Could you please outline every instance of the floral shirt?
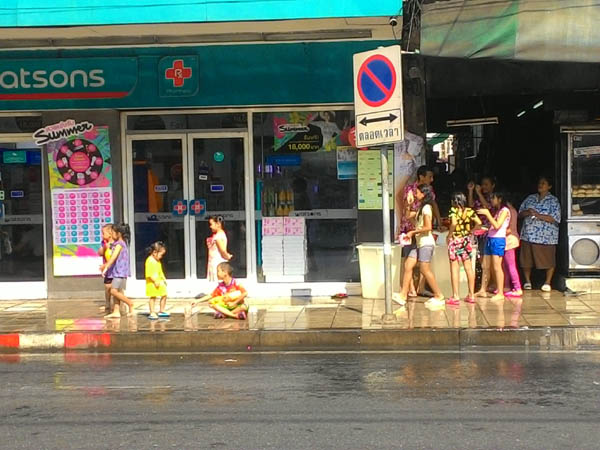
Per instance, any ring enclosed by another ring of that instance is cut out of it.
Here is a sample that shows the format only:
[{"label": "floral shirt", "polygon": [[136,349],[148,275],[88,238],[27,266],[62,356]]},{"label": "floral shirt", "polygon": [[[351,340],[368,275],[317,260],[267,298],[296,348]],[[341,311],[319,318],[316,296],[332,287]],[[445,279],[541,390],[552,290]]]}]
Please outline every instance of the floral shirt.
[{"label": "floral shirt", "polygon": [[465,237],[470,235],[472,230],[475,225],[474,216],[476,215],[474,210],[467,207],[461,210],[461,209],[454,207],[450,209],[449,217],[452,221],[453,217],[456,221],[456,225],[453,232],[453,237]]},{"label": "floral shirt", "polygon": [[[416,198],[416,192],[419,184],[416,180],[415,182],[407,184],[404,189],[403,196],[405,203],[410,192],[412,193],[414,200],[413,204],[411,206],[410,211],[417,212],[420,208],[420,202]],[[402,218],[400,232],[405,233],[415,229],[415,225],[405,214]],[[435,201],[435,194],[432,190],[433,194],[433,198]]]},{"label": "floral shirt", "polygon": [[561,220],[561,213],[559,201],[556,197],[549,193],[541,200],[538,194],[532,194],[527,197],[521,205],[519,209],[519,213],[531,208],[540,214],[551,216],[555,222],[551,223],[538,219],[533,216],[528,216],[524,219],[520,239],[526,241],[537,244],[552,245],[558,244],[559,230],[559,224]]}]

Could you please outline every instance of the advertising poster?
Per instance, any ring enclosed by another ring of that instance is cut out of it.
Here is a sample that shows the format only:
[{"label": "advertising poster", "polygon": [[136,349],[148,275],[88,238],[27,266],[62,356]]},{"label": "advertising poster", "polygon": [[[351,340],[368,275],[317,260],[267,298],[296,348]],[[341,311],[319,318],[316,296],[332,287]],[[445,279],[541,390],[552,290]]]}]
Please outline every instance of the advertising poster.
[{"label": "advertising poster", "polygon": [[322,111],[320,112],[297,112],[276,114],[273,120],[274,142],[274,151],[284,153],[334,151],[340,146],[350,146],[351,111]]},{"label": "advertising poster", "polygon": [[53,263],[55,276],[97,275],[102,261],[97,253],[102,243],[102,226],[113,221],[112,172],[108,127],[103,126],[99,127],[85,121],[77,123],[72,119],[39,129],[34,135],[37,145],[46,145],[49,167],[53,232]]},{"label": "advertising poster", "polygon": [[337,168],[337,179],[342,180],[357,179],[357,165],[358,151],[356,148],[348,147],[339,147],[336,152]]},{"label": "advertising poster", "polygon": [[[381,158],[379,150],[368,150],[364,151],[358,151],[358,210],[382,210],[381,175]],[[393,180],[393,165],[389,164],[389,174],[390,198],[389,203],[390,209],[394,209]],[[393,162],[393,150],[388,151],[388,160]]]}]

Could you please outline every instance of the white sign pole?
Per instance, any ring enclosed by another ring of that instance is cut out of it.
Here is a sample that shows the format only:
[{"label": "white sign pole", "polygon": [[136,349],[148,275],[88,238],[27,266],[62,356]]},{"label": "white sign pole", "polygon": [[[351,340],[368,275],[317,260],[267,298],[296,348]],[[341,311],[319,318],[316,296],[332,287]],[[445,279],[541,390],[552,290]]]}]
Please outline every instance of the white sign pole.
[{"label": "white sign pole", "polygon": [[396,45],[353,55],[356,140],[357,147],[380,146],[381,156],[382,214],[383,224],[383,256],[385,295],[385,311],[383,322],[392,322],[396,319],[392,313],[392,294],[393,290],[391,229],[390,224],[389,193],[394,188],[389,186],[389,166],[387,144],[401,142],[404,138],[401,59],[401,47]]}]

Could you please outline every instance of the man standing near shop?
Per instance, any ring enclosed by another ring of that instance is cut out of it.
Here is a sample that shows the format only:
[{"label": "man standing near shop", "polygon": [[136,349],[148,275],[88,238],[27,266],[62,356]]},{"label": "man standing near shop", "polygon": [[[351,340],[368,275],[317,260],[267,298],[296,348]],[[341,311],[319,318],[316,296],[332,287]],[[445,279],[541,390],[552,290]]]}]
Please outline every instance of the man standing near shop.
[{"label": "man standing near shop", "polygon": [[[399,226],[396,227],[398,231],[397,238],[401,234],[414,229],[414,225],[408,218],[404,216],[404,206],[408,197],[410,196],[415,197],[417,186],[421,184],[431,185],[433,183],[434,177],[433,171],[427,166],[423,165],[417,169],[415,182],[407,184],[404,189],[401,198],[401,202],[397,201],[396,207],[397,209],[396,213],[399,221]],[[438,229],[442,229],[441,217],[438,205],[434,199],[433,211],[434,217],[437,222]],[[410,209],[417,212],[420,207],[419,202],[415,200]]]},{"label": "man standing near shop", "polygon": [[558,199],[550,193],[553,184],[548,176],[541,176],[538,180],[538,193],[529,195],[520,206],[518,217],[524,219],[521,234],[521,241],[520,262],[525,276],[524,289],[532,289],[531,275],[533,267],[547,271],[545,281],[540,290],[547,292],[551,291],[551,282],[555,268],[555,257],[559,234],[559,226],[561,219],[560,205]]}]

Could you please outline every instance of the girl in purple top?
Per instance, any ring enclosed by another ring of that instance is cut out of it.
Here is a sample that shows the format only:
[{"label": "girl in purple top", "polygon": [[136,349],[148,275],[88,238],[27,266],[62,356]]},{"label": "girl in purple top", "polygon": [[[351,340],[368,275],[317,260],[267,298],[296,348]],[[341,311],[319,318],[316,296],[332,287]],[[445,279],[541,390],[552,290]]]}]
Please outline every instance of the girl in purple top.
[{"label": "girl in purple top", "polygon": [[121,318],[119,305],[121,301],[128,305],[128,316],[133,315],[133,303],[124,293],[127,279],[130,275],[129,253],[127,243],[130,237],[130,227],[126,224],[113,226],[113,237],[114,241],[111,245],[112,249],[112,254],[110,260],[101,266],[102,274],[106,277],[112,278],[111,294],[115,300],[115,306],[112,312],[104,317],[106,318]]}]

